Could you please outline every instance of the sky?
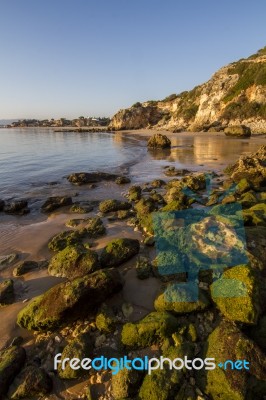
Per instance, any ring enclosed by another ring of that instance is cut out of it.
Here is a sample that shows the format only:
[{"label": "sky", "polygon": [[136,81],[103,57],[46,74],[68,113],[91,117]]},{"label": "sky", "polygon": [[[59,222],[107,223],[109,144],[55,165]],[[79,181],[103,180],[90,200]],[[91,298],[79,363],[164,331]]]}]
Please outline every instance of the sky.
[{"label": "sky", "polygon": [[74,118],[80,116],[111,116],[120,109],[128,107],[137,101],[156,100],[189,89],[208,80],[215,71],[228,63],[250,55],[266,45],[266,0],[225,0],[221,1],[209,0],[133,0],[0,0],[0,119],[15,118]]}]

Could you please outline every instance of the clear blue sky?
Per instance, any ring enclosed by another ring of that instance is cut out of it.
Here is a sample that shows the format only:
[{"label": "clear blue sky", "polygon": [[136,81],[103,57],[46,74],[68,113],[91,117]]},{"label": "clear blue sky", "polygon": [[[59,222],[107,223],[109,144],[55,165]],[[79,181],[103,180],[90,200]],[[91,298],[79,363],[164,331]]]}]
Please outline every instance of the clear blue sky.
[{"label": "clear blue sky", "polygon": [[230,62],[250,55],[266,45],[266,0],[225,0],[221,1],[209,0],[133,0],[1,0],[0,8],[0,119],[9,118],[34,117],[38,118],[53,117],[66,117],[71,118],[82,115],[111,115],[119,109],[130,106],[133,102],[163,98],[172,93],[190,89],[208,79],[220,67]]}]

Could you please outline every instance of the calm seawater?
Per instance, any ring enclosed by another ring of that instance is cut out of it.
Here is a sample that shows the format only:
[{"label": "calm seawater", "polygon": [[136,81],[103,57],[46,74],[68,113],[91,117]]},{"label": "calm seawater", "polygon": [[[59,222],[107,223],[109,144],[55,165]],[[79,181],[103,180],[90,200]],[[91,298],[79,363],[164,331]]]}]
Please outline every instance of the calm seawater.
[{"label": "calm seawater", "polygon": [[81,172],[100,171],[130,174],[133,182],[141,182],[156,178],[162,174],[162,167],[166,165],[173,165],[178,168],[186,168],[192,170],[221,170],[227,165],[237,160],[240,155],[256,151],[261,144],[266,144],[265,136],[255,136],[250,139],[233,139],[225,137],[223,133],[200,133],[196,134],[190,133],[166,134],[172,139],[172,149],[155,153],[147,151],[145,138],[134,135],[119,133],[114,134],[106,133],[100,133],[54,132],[50,129],[0,129],[0,198],[6,199],[14,197],[30,197],[34,192],[38,194],[48,183],[55,181],[66,186],[66,175],[75,172]]}]

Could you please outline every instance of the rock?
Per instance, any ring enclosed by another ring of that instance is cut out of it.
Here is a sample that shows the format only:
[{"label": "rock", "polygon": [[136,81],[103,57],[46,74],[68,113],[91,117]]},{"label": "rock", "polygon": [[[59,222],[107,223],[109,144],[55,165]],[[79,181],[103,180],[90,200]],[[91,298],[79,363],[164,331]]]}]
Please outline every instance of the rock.
[{"label": "rock", "polygon": [[108,199],[110,200],[105,200],[99,203],[99,211],[103,213],[107,213],[109,212],[121,210],[128,210],[131,208],[131,204],[128,202],[123,202],[118,200],[114,200]]},{"label": "rock", "polygon": [[260,305],[259,301],[260,297],[259,290],[259,280],[255,272],[245,265],[240,265],[227,270],[222,275],[222,276],[211,285],[211,292],[213,300],[223,315],[228,319],[237,322],[239,322],[256,325],[260,311]]},{"label": "rock", "polygon": [[0,351],[0,396],[3,396],[8,390],[9,386],[12,382],[23,366],[26,358],[26,353],[23,347],[13,346],[7,349]]},{"label": "rock", "polygon": [[196,294],[191,293],[192,287],[186,284],[178,283],[169,283],[160,295],[155,299],[154,306],[157,311],[170,311],[179,314],[185,314],[187,313],[204,311],[209,305],[209,301],[204,292],[200,290],[197,296],[198,300],[194,300]]},{"label": "rock", "polygon": [[20,346],[23,342],[24,341],[23,337],[19,336],[15,337],[14,337],[11,342],[10,346]]},{"label": "rock", "polygon": [[84,276],[84,275],[89,274],[96,271],[100,266],[97,253],[95,251],[87,249],[81,246],[67,246],[66,248],[56,254],[51,260],[49,264],[48,271],[50,275],[60,277],[65,277],[71,279]]},{"label": "rock", "polygon": [[144,214],[148,214],[155,210],[156,208],[156,206],[154,200],[149,197],[147,198],[142,198],[136,203],[135,207],[134,207],[138,214],[142,215]]},{"label": "rock", "polygon": [[136,349],[143,348],[162,342],[166,338],[172,335],[172,333],[178,328],[177,319],[168,312],[152,312],[141,320],[135,323],[126,323],[123,327],[122,331],[121,342],[126,346],[130,348]]},{"label": "rock", "polygon": [[266,185],[266,145],[262,145],[258,150],[258,151],[250,155],[242,155],[239,159],[234,165],[230,166],[230,171],[231,179],[236,183],[240,182],[244,178],[251,182],[252,182],[253,188],[258,189]]},{"label": "rock", "polygon": [[121,177],[118,177],[115,181],[116,184],[121,185],[130,183],[131,181],[128,177],[124,176],[119,176]]},{"label": "rock", "polygon": [[87,204],[83,205],[83,204],[76,203],[72,205],[70,209],[70,212],[75,213],[82,214],[91,212],[93,209],[93,205]]},{"label": "rock", "polygon": [[171,140],[164,135],[158,133],[154,135],[148,140],[147,146],[150,148],[170,148],[171,146]]},{"label": "rock", "polygon": [[72,246],[81,244],[82,240],[85,236],[87,232],[86,233],[86,229],[81,229],[83,230],[69,231],[65,231],[60,233],[56,235],[49,241],[48,245],[49,249],[54,251],[58,251],[62,250],[68,246]]},{"label": "rock", "polygon": [[28,207],[28,202],[25,200],[16,200],[18,201],[13,201],[9,203],[6,203],[4,208],[4,212],[8,214],[23,215],[24,215],[30,212],[29,208]]},{"label": "rock", "polygon": [[152,267],[150,262],[148,258],[144,257],[139,257],[137,262],[136,265],[136,269],[137,277],[142,280],[142,279],[146,279],[153,275],[152,271]]},{"label": "rock", "polygon": [[71,197],[61,196],[57,196],[53,197],[49,197],[41,207],[41,210],[46,213],[52,212],[53,211],[61,207],[72,205],[72,199]]},{"label": "rock", "polygon": [[91,238],[95,238],[105,234],[105,229],[104,225],[102,221],[99,217],[88,217],[90,218],[76,219],[69,220],[66,224],[69,227],[81,227],[84,229],[79,231],[81,233],[83,232],[85,237],[86,236]]},{"label": "rock", "polygon": [[136,201],[140,200],[141,196],[141,194],[142,190],[140,186],[134,186],[130,187],[130,188],[128,192],[128,197],[129,201]]},{"label": "rock", "polygon": [[251,338],[255,341],[264,352],[266,351],[266,315],[263,315],[256,326],[252,327],[250,334]]},{"label": "rock", "polygon": [[150,237],[145,237],[145,240],[144,238],[143,243],[147,246],[154,246],[155,242],[155,240],[154,236],[148,236]]},{"label": "rock", "polygon": [[[77,337],[68,344],[65,347],[62,353],[61,359],[69,358],[70,359],[77,358],[81,360],[84,358],[90,358],[93,351],[93,344],[88,333],[83,333]],[[58,373],[61,379],[75,379],[87,372],[81,368],[77,370],[71,368],[70,364],[66,362],[66,368],[62,370],[62,364],[59,365]]]},{"label": "rock", "polygon": [[109,333],[114,332],[115,328],[116,319],[112,310],[112,309],[103,304],[97,314],[95,323],[97,328],[100,332]]},{"label": "rock", "polygon": [[3,211],[3,210],[5,206],[5,201],[1,199],[0,200],[0,212]]},{"label": "rock", "polygon": [[150,184],[151,187],[156,188],[161,188],[165,186],[166,184],[167,183],[163,180],[159,179],[154,179],[156,180],[153,180]]},{"label": "rock", "polygon": [[120,177],[118,175],[101,172],[96,172],[88,173],[84,172],[80,172],[78,173],[74,173],[68,176],[67,178],[70,183],[77,185],[82,185],[91,183],[95,183],[103,181],[115,181],[115,180]]},{"label": "rock", "polygon": [[138,253],[140,248],[139,241],[135,239],[122,238],[120,239],[115,239],[109,242],[105,248],[102,251],[100,258],[101,265],[104,267],[118,266],[127,261],[133,257]]},{"label": "rock", "polygon": [[245,225],[250,226],[256,226],[260,225],[262,226],[266,226],[266,203],[261,203],[255,205],[248,209],[243,210],[242,214],[244,222]]},{"label": "rock", "polygon": [[0,270],[1,270],[15,262],[17,260],[18,256],[16,253],[11,253],[13,254],[5,255],[1,255],[0,258]]},{"label": "rock", "polygon": [[22,275],[33,270],[38,268],[39,266],[38,262],[32,261],[23,261],[15,268],[14,268],[13,272],[13,276],[17,277]]},{"label": "rock", "polygon": [[260,226],[256,226],[254,227],[245,227],[245,230],[247,242],[247,247],[249,251],[263,263],[265,263],[266,261],[265,246],[266,248],[266,227]]},{"label": "rock", "polygon": [[193,191],[203,190],[206,189],[206,175],[203,173],[197,173],[195,174],[186,176],[181,179],[182,184],[183,188],[187,188],[186,187],[192,190]]},{"label": "rock", "polygon": [[142,375],[139,371],[135,370],[129,370],[126,368],[120,370],[116,375],[112,375],[111,384],[111,392],[114,400],[119,400],[129,398],[131,398],[137,395],[138,389],[141,382]]},{"label": "rock", "polygon": [[14,291],[13,280],[11,279],[7,279],[4,281],[0,282],[0,305],[4,305],[12,303],[14,299]]},{"label": "rock", "polygon": [[112,295],[118,292],[122,287],[121,277],[118,271],[113,269],[106,269],[97,271],[89,275],[66,282],[61,283],[55,286],[40,296],[36,298],[18,313],[17,323],[22,327],[29,330],[46,331],[56,329],[71,320],[74,320],[88,315],[88,313],[94,313],[96,307]]},{"label": "rock", "polygon": [[170,166],[166,168],[165,167],[164,174],[167,176],[182,176],[187,174],[191,172],[190,171],[186,169],[177,169],[174,167]]},{"label": "rock", "polygon": [[257,204],[258,201],[256,196],[255,192],[251,191],[244,193],[239,200],[239,201],[243,208],[248,208],[253,206]]},{"label": "rock", "polygon": [[162,212],[170,212],[183,210],[188,208],[188,205],[186,204],[181,200],[182,201],[176,200],[172,200],[174,201],[171,201],[160,210]]},{"label": "rock", "polygon": [[15,385],[16,389],[12,391],[11,395],[11,399],[29,399],[36,396],[43,396],[51,392],[53,385],[52,380],[48,374],[42,368],[38,368],[34,366],[29,366],[22,370],[15,380]]},{"label": "rock", "polygon": [[117,219],[122,220],[129,218],[135,215],[135,213],[131,210],[121,210],[117,211]]},{"label": "rock", "polygon": [[125,318],[127,319],[131,316],[134,311],[134,309],[131,303],[123,303],[122,306],[122,312]]},{"label": "rock", "polygon": [[242,178],[237,184],[235,188],[236,193],[238,194],[242,194],[251,190],[252,189],[252,185],[246,178]]},{"label": "rock", "polygon": [[[262,398],[265,393],[266,383],[266,367],[265,356],[256,344],[242,333],[234,324],[223,320],[211,334],[208,339],[208,344],[206,358],[210,357],[222,363],[220,368],[217,365],[215,369],[206,371],[207,377],[202,382],[202,388],[204,392],[214,398],[226,400],[228,399],[245,400],[248,393],[252,392],[252,398]],[[224,362],[228,360],[246,360],[249,364],[248,366],[249,370],[246,370],[243,365],[241,371],[232,368],[232,366],[229,362],[225,369]]]},{"label": "rock", "polygon": [[250,128],[244,125],[231,125],[233,126],[229,126],[224,129],[224,132],[226,136],[238,137],[242,138],[245,137],[249,137],[251,136],[251,132]]}]

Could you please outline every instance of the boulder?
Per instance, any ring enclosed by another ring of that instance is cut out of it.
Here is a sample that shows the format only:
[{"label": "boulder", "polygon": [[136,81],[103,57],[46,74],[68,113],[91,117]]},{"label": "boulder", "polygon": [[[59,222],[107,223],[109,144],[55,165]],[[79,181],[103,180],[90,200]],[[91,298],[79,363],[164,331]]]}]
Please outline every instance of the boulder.
[{"label": "boulder", "polygon": [[62,250],[55,255],[50,261],[48,269],[49,274],[53,276],[70,278],[71,279],[83,276],[91,273],[96,271],[100,266],[97,253],[92,250],[86,249],[82,246],[68,246]]},{"label": "boulder", "polygon": [[41,397],[46,395],[52,391],[53,383],[51,377],[45,372],[43,368],[39,368],[34,366],[28,366],[20,372],[20,373],[16,378],[14,383],[15,389],[11,393],[11,399],[29,399],[37,397]]},{"label": "boulder", "polygon": [[115,181],[116,184],[120,185],[127,184],[131,182],[130,178],[129,178],[125,176],[122,176],[118,177]]},{"label": "boulder", "polygon": [[233,125],[226,127],[224,130],[225,135],[227,136],[243,138],[244,137],[249,137],[251,136],[251,132],[250,128],[244,125]]},{"label": "boulder", "polygon": [[94,313],[96,308],[109,297],[119,291],[122,287],[122,283],[120,275],[118,271],[113,269],[106,269],[97,271],[89,275],[75,279],[71,281],[60,283],[49,290],[42,295],[37,297],[19,312],[17,319],[18,325],[29,330],[44,331],[53,330],[65,324],[70,320],[74,320],[86,316],[90,313]]},{"label": "boulder", "polygon": [[[88,358],[92,355],[93,349],[93,344],[88,333],[84,333],[77,336],[76,338],[66,345],[62,353],[61,359],[69,358],[70,359],[77,358],[81,360],[84,358]],[[81,368],[77,370],[73,369],[67,362],[66,364],[66,368],[63,370],[60,363],[58,371],[60,378],[65,379],[75,379],[82,375],[85,371]]]},{"label": "boulder", "polygon": [[111,392],[114,400],[118,400],[135,397],[137,394],[141,381],[142,375],[139,371],[135,370],[130,370],[126,368],[120,370],[116,375],[112,375],[111,384]]},{"label": "boulder", "polygon": [[114,211],[123,210],[127,210],[131,208],[131,204],[128,202],[124,202],[117,200],[108,199],[101,202],[100,201],[99,207],[99,211],[103,213],[114,212]]},{"label": "boulder", "polygon": [[84,172],[80,172],[78,173],[74,173],[68,176],[67,178],[70,183],[77,185],[81,185],[100,182],[103,181],[114,181],[120,176],[113,174],[111,174],[103,172],[96,172],[88,173]]},{"label": "boulder", "polygon": [[243,216],[244,224],[247,226],[266,226],[266,203],[260,203],[253,206],[248,209],[243,210],[242,214]]},{"label": "boulder", "polygon": [[4,208],[4,212],[8,214],[20,215],[24,215],[30,212],[29,208],[28,207],[28,202],[25,200],[16,200],[18,201],[13,201],[9,203],[6,203]]},{"label": "boulder", "polygon": [[165,135],[163,135],[158,133],[154,135],[148,140],[147,146],[150,148],[170,148],[171,146],[171,140]]},{"label": "boulder", "polygon": [[131,201],[136,201],[140,200],[141,196],[141,194],[142,190],[140,186],[134,186],[130,187],[130,188],[128,192],[128,199]]},{"label": "boulder", "polygon": [[118,266],[135,256],[139,252],[140,246],[139,241],[135,239],[125,238],[115,239],[109,242],[105,248],[102,251],[100,258],[101,265],[104,267]]},{"label": "boulder", "polygon": [[[206,371],[207,376],[202,381],[202,385],[201,389],[212,398],[224,400],[232,399],[237,400],[245,400],[248,394],[252,393],[252,397],[247,398],[262,398],[265,393],[266,385],[266,366],[265,355],[253,341],[246,336],[232,323],[225,321],[221,321],[217,328],[212,332],[208,339],[208,344],[206,358],[214,358],[218,364],[215,369]],[[224,366],[226,360],[231,360],[234,362],[238,360],[245,360],[249,363],[248,366],[249,370],[246,370],[242,364],[242,369],[232,368],[231,362]]]},{"label": "boulder", "polygon": [[107,307],[104,303],[100,308],[97,314],[95,323],[97,328],[100,332],[106,333],[110,333],[115,330],[116,325],[115,327],[116,320],[115,316],[111,308]]},{"label": "boulder", "polygon": [[0,305],[4,305],[12,303],[14,299],[14,291],[13,280],[11,279],[7,279],[4,281],[0,282]]},{"label": "boulder", "polygon": [[72,213],[74,213],[83,214],[91,212],[93,209],[93,205],[89,204],[85,204],[75,203],[71,206],[70,211]]},{"label": "boulder", "polygon": [[13,276],[17,277],[25,274],[26,273],[38,268],[39,266],[38,262],[32,261],[31,261],[25,260],[27,261],[22,261],[22,262],[18,264],[16,268],[14,268],[13,272]]},{"label": "boulder", "polygon": [[41,210],[46,213],[52,212],[53,211],[61,207],[72,205],[72,199],[71,197],[61,196],[56,196],[52,197],[49,197],[41,207]]},{"label": "boulder", "polygon": [[211,294],[213,300],[221,312],[227,319],[237,322],[256,325],[260,311],[260,306],[259,281],[258,277],[254,270],[245,265],[240,265],[227,270],[222,275],[222,276],[211,285]]},{"label": "boulder", "polygon": [[164,339],[171,336],[173,332],[175,332],[178,327],[177,319],[168,312],[156,312],[156,311],[149,314],[141,320],[135,323],[127,323],[123,326],[121,340],[124,345],[129,348],[136,349],[144,348],[152,345],[161,343]]},{"label": "boulder", "polygon": [[80,233],[83,232],[85,236],[91,238],[95,238],[105,234],[105,229],[104,225],[102,221],[99,217],[88,217],[90,218],[80,219],[73,219],[69,220],[66,224],[66,226],[71,227],[75,227],[82,228],[84,229],[79,231]]},{"label": "boulder", "polygon": [[49,241],[48,245],[49,249],[54,251],[58,251],[62,250],[68,246],[72,246],[81,244],[82,243],[82,239],[84,238],[86,234],[86,229],[81,229],[83,230],[68,231],[64,231],[56,235]]},{"label": "boulder", "polygon": [[1,255],[0,258],[0,270],[1,270],[5,268],[13,263],[17,260],[18,256],[16,253],[11,253],[13,254],[5,255]]},{"label": "boulder", "polygon": [[0,396],[3,396],[8,390],[9,386],[12,382],[23,366],[26,358],[26,353],[23,347],[13,346],[7,349],[0,351]]},{"label": "boulder", "polygon": [[197,300],[194,300],[195,294],[190,292],[193,288],[187,284],[177,283],[178,284],[169,283],[158,296],[155,300],[154,304],[154,308],[158,311],[162,312],[165,311],[173,312],[177,314],[185,314],[187,313],[204,311],[209,305],[209,300],[206,296],[204,292],[200,290],[197,294]]}]

